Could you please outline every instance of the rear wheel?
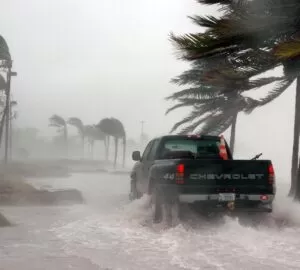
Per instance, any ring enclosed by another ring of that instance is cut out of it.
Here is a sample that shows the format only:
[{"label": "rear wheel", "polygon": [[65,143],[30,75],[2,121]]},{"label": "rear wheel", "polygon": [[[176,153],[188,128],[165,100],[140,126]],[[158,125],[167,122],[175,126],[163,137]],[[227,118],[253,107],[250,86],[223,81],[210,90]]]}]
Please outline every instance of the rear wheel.
[{"label": "rear wheel", "polygon": [[152,212],[153,222],[155,223],[159,223],[162,221],[163,217],[163,207],[162,196],[160,192],[157,187],[154,187],[151,193]]},{"label": "rear wheel", "polygon": [[168,227],[176,225],[179,222],[180,218],[180,210],[179,203],[178,199],[172,198],[170,197],[159,189],[158,186],[155,186],[151,195],[152,200],[153,220],[154,223],[165,223]]}]

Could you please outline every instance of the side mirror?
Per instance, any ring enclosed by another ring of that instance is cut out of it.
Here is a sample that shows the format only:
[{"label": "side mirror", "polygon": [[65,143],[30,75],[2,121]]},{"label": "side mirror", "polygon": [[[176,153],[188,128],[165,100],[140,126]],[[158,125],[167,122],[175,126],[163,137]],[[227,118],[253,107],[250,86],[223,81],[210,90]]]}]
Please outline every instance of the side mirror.
[{"label": "side mirror", "polygon": [[140,151],[134,151],[132,154],[132,159],[135,161],[140,161],[141,160],[141,156]]}]

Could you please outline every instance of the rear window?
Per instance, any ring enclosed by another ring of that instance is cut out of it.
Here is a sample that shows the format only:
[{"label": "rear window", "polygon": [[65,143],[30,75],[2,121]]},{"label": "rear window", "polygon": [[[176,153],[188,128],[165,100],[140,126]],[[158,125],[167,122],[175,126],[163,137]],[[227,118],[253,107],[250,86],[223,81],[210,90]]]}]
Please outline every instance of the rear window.
[{"label": "rear window", "polygon": [[188,156],[198,158],[196,157],[201,157],[218,156],[219,154],[219,146],[220,142],[219,140],[187,139],[169,139],[164,142],[162,147],[161,150],[161,158],[167,158],[172,155],[176,154],[180,157],[182,155],[188,157]]}]

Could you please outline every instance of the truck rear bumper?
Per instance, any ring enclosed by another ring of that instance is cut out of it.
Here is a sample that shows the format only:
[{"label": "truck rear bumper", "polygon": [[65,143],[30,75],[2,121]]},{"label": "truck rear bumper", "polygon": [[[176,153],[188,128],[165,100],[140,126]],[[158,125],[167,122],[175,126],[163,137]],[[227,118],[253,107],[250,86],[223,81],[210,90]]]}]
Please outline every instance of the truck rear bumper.
[{"label": "truck rear bumper", "polygon": [[236,200],[232,201],[219,201],[219,194],[200,195],[192,194],[179,194],[179,202],[184,203],[193,204],[197,208],[202,209],[209,212],[222,212],[225,210],[229,210],[234,213],[243,212],[259,212],[272,213],[272,202],[274,198],[274,194],[266,194],[263,201],[260,194],[240,194]]},{"label": "truck rear bumper", "polygon": [[[219,194],[180,194],[179,197],[179,201],[186,203],[192,203],[204,201],[219,201]],[[238,198],[235,200],[240,201],[251,201],[256,202],[271,203],[274,199],[274,195],[272,194],[263,194],[268,197],[266,198],[268,199],[262,200],[261,196],[263,195],[259,194],[239,194]]]}]

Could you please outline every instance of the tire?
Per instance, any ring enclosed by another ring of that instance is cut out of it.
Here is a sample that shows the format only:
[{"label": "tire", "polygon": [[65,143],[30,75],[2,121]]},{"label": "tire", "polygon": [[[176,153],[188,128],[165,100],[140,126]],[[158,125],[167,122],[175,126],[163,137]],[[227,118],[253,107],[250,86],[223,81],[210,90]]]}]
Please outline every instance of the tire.
[{"label": "tire", "polygon": [[162,195],[157,187],[153,187],[151,194],[151,198],[153,209],[152,218],[153,216],[153,223],[158,223],[162,222],[163,218],[163,204]]},{"label": "tire", "polygon": [[167,194],[162,192],[156,185],[153,189],[152,193],[153,215],[153,223],[160,223],[164,222],[169,227],[170,227],[177,224],[180,219],[180,207],[179,202],[177,198],[170,198]]},{"label": "tire", "polygon": [[180,206],[178,201],[174,201],[170,203],[165,203],[163,209],[165,213],[163,215],[164,218],[167,226],[170,227],[178,225],[178,224],[180,220]]},{"label": "tire", "polygon": [[129,197],[130,201],[136,200],[141,198],[141,194],[138,191],[136,185],[136,180],[131,180],[130,192]]}]

